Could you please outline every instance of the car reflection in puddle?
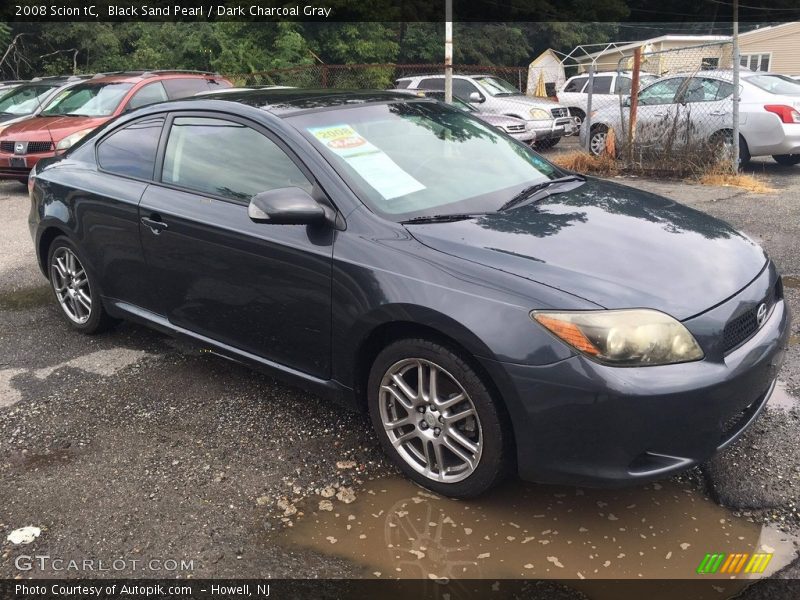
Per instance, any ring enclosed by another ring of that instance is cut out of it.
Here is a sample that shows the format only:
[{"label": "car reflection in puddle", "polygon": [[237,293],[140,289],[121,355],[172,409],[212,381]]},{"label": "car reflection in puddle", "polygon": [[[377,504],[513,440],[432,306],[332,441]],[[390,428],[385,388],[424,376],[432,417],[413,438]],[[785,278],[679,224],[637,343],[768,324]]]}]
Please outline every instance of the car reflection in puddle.
[{"label": "car reflection in puddle", "polygon": [[[540,578],[571,579],[570,587],[581,588],[581,579],[613,578],[672,579],[714,578],[739,580],[725,584],[723,592],[742,588],[746,579],[767,576],[789,563],[797,553],[791,538],[775,529],[762,527],[725,510],[693,490],[671,481],[618,490],[589,490],[510,483],[492,493],[473,501],[456,501],[437,496],[397,477],[370,482],[352,504],[335,503],[333,511],[308,510],[285,534],[285,542],[344,558],[362,566],[366,577],[448,580],[497,578],[502,579]],[[773,553],[765,571],[760,574],[696,574],[706,553]]]}]

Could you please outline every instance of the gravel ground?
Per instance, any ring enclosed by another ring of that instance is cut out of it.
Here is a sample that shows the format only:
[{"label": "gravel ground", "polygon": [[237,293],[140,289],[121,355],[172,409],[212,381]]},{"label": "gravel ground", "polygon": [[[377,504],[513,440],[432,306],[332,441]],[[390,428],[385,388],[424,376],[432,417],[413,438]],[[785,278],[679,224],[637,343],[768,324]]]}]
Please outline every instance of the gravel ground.
[{"label": "gravel ground", "polygon": [[[28,199],[18,183],[0,183],[0,316],[0,486],[3,498],[0,519],[0,577],[20,576],[12,561],[21,549],[4,541],[11,530],[30,524],[42,528],[41,536],[24,552],[74,557],[193,560],[192,577],[344,577],[365,575],[361,566],[323,553],[276,545],[274,533],[292,525],[328,486],[345,498],[364,481],[396,473],[383,458],[366,419],[308,394],[141,327],[127,323],[102,336],[85,337],[71,331],[59,315],[36,264],[27,228]],[[738,515],[799,535],[800,439],[798,432],[800,380],[800,318],[796,318],[790,347],[780,378],[785,386],[785,407],[769,407],[758,423],[739,442],[703,467],[680,477],[681,482],[695,487]],[[760,162],[753,167],[779,191],[758,196],[734,189],[627,178],[619,182],[657,192],[729,221],[765,246],[785,275],[800,276],[800,167],[787,169]],[[111,574],[150,577],[175,574],[129,567]],[[785,289],[794,314],[800,314],[800,287]],[[800,563],[796,561],[775,576],[800,578]],[[747,592],[753,598],[767,597],[756,585]]]}]

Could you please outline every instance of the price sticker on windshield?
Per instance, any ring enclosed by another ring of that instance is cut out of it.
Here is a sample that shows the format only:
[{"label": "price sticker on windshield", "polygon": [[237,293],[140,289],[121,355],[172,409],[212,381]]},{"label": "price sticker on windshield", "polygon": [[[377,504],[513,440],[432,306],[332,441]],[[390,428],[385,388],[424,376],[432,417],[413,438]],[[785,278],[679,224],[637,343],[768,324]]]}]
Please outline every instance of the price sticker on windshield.
[{"label": "price sticker on windshield", "polygon": [[346,123],[322,128],[309,128],[308,131],[330,151],[339,156],[351,167],[372,187],[386,199],[392,199],[426,189],[424,185],[405,171],[382,150],[367,140]]}]

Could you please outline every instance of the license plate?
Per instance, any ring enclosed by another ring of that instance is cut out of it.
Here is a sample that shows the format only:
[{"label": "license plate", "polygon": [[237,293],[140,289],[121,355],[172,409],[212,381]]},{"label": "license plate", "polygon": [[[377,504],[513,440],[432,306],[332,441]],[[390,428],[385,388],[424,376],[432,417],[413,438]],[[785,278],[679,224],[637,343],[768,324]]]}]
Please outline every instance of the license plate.
[{"label": "license plate", "polygon": [[27,168],[26,159],[18,157],[13,157],[9,159],[9,163],[11,168]]}]

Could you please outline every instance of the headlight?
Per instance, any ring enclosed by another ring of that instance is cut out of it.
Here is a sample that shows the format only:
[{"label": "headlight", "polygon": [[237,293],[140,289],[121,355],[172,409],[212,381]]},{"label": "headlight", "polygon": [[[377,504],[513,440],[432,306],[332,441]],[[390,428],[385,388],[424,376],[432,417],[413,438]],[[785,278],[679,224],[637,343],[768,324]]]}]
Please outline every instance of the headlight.
[{"label": "headlight", "polygon": [[547,120],[552,118],[549,112],[543,109],[539,108],[532,108],[529,112],[532,119],[535,120]]},{"label": "headlight", "polygon": [[57,151],[65,150],[69,148],[75,144],[92,131],[95,128],[89,128],[73,133],[59,141],[56,146]]},{"label": "headlight", "polygon": [[661,312],[648,309],[633,309],[629,310],[612,310],[561,312],[531,311],[531,317],[560,339],[579,351],[601,362],[617,366],[650,366],[701,360],[704,355],[693,335],[677,320]]}]

